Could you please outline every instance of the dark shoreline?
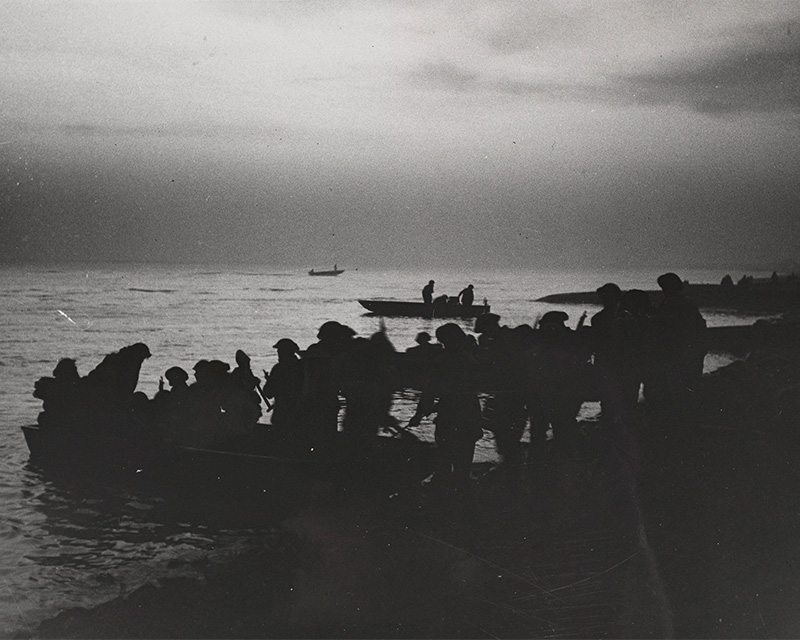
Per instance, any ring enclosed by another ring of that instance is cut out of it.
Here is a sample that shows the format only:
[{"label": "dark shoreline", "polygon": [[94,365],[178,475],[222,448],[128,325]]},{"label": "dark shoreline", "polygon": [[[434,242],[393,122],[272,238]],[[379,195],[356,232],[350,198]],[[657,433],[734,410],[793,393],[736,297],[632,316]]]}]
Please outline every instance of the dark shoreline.
[{"label": "dark shoreline", "polygon": [[[743,313],[783,313],[795,311],[800,308],[800,284],[795,280],[789,281],[785,280],[778,284],[768,282],[752,284],[748,286],[736,285],[726,287],[718,284],[686,284],[683,291],[685,295],[696,302],[701,310],[710,310],[731,311]],[[552,294],[537,299],[536,302],[543,302],[551,304],[574,304],[595,305],[599,304],[597,291],[576,292]],[[663,294],[659,289],[646,291],[653,305],[658,305],[663,298]]]},{"label": "dark shoreline", "polygon": [[40,624],[36,637],[84,638],[93,637],[707,637],[787,638],[800,636],[795,558],[800,557],[800,485],[798,416],[800,408],[800,321],[786,319],[750,326],[746,343],[738,342],[748,357],[704,377],[698,424],[691,428],[654,429],[643,409],[634,430],[639,464],[632,465],[634,451],[624,439],[609,447],[594,424],[587,424],[580,452],[547,451],[517,469],[475,467],[472,491],[458,492],[417,486],[390,497],[379,492],[316,486],[303,507],[284,521],[274,539],[262,550],[245,554],[200,580],[178,579],[146,586],[90,610],[72,609]]}]

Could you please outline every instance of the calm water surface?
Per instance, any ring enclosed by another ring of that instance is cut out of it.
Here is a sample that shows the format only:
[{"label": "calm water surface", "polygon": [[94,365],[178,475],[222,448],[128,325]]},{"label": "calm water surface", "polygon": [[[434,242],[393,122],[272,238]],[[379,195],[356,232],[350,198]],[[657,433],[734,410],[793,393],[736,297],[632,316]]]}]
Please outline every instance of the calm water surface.
[{"label": "calm water surface", "polygon": [[[41,620],[69,607],[94,605],[162,577],[199,574],[209,563],[220,562],[248,546],[261,544],[273,533],[269,522],[247,523],[202,517],[187,510],[176,510],[166,497],[145,493],[129,493],[109,487],[69,485],[44,476],[28,463],[28,452],[19,426],[34,423],[41,403],[31,396],[35,380],[50,373],[60,357],[76,358],[81,375],[89,372],[109,352],[139,341],[147,343],[153,355],[143,366],[138,389],[153,397],[163,371],[176,364],[189,371],[197,360],[214,358],[233,363],[235,350],[243,349],[251,356],[254,372],[268,369],[278,360],[271,346],[279,337],[293,338],[303,349],[314,341],[317,328],[331,318],[352,326],[360,336],[377,331],[380,319],[366,315],[357,298],[419,299],[421,287],[431,278],[436,279],[436,294],[456,294],[468,283],[475,284],[476,302],[486,297],[504,324],[533,323],[537,316],[554,307],[533,301],[546,294],[590,289],[612,280],[626,288],[655,288],[655,277],[664,270],[647,272],[370,272],[350,269],[337,278],[307,276],[304,270],[259,268],[51,267],[0,267],[0,377],[0,413],[0,498],[4,504],[0,517],[0,638],[19,630],[34,630]],[[387,318],[388,334],[399,351],[412,345],[417,331],[433,332],[439,323],[420,319]],[[414,394],[404,393],[397,396],[394,409],[396,417],[407,420],[413,411]],[[679,272],[693,282],[719,282],[725,271]],[[707,315],[711,325],[753,323],[754,316]],[[494,456],[490,440],[479,442],[479,460]],[[560,306],[575,324],[584,307]],[[729,361],[725,356],[709,355],[707,368]],[[430,425],[421,426],[420,436],[430,437]]]}]

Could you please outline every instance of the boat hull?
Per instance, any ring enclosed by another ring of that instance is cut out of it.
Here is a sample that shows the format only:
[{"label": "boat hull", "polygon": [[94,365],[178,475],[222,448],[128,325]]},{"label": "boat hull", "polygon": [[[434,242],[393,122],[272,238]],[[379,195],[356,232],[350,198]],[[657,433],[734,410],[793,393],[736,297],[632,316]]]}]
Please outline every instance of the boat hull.
[{"label": "boat hull", "polygon": [[313,269],[308,272],[308,275],[313,276],[337,276],[344,272],[344,270],[332,270],[318,271]]},{"label": "boat hull", "polygon": [[395,316],[433,318],[475,318],[490,311],[490,305],[463,305],[456,303],[450,303],[427,305],[421,302],[405,301],[360,299],[359,303],[370,312],[375,315],[386,316]]},{"label": "boat hull", "polygon": [[83,438],[67,429],[42,428],[37,425],[22,426],[32,465],[59,477],[112,479],[127,486],[144,486],[170,488],[188,487],[192,490],[233,490],[237,492],[302,495],[302,487],[319,479],[360,483],[366,478],[375,486],[396,486],[419,482],[433,472],[435,465],[435,450],[432,444],[420,440],[408,432],[398,437],[378,436],[356,448],[342,433],[322,451],[306,447],[267,425],[259,424],[252,433],[241,435],[206,448],[161,444],[144,449],[128,441],[106,438]]}]

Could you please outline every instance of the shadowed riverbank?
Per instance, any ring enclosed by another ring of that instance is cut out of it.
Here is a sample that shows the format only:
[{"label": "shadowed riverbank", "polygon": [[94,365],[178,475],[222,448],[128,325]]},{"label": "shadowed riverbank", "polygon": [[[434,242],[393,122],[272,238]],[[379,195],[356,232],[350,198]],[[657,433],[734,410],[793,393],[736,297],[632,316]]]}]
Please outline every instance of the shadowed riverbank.
[{"label": "shadowed riverbank", "polygon": [[283,522],[266,548],[243,555],[200,581],[182,579],[144,587],[91,610],[72,610],[42,624],[39,637],[727,637],[794,637],[800,630],[794,606],[798,595],[793,566],[800,549],[794,533],[798,527],[800,472],[793,463],[798,449],[794,428],[800,376],[798,349],[790,347],[796,324],[771,324],[771,336],[744,360],[705,377],[698,427],[652,428],[642,410],[635,430],[640,462],[636,476],[625,447],[608,446],[595,424],[585,424],[580,449],[572,451],[547,450],[516,469],[475,465],[471,490],[463,491],[425,486],[392,495],[321,485],[314,487],[305,506]]},{"label": "shadowed riverbank", "polygon": [[517,468],[475,465],[469,490],[417,485],[389,494],[372,487],[314,485],[302,507],[281,523],[263,549],[243,554],[221,569],[210,570],[203,581],[181,579],[147,586],[90,610],[70,610],[40,625],[38,637],[785,637],[800,634],[794,564],[800,550],[795,533],[800,522],[797,417],[800,406],[800,354],[797,321],[761,324],[744,360],[704,377],[697,423],[651,423],[641,406],[634,428],[635,441],[604,437],[595,423],[584,424],[580,447],[571,450],[545,449]]}]

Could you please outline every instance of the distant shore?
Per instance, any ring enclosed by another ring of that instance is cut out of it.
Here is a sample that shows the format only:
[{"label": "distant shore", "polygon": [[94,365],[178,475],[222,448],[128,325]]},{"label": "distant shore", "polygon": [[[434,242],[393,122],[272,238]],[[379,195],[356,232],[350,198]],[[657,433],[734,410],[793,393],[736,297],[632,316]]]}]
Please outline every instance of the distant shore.
[{"label": "distant shore", "polygon": [[[722,310],[751,313],[792,313],[800,309],[800,281],[796,278],[787,276],[774,282],[768,279],[725,286],[721,284],[686,284],[684,294],[695,301],[702,310]],[[582,291],[578,292],[552,294],[537,299],[536,301],[554,304],[598,304],[598,295],[596,291]],[[662,292],[657,290],[646,291],[653,304],[657,305],[663,298]]]}]

